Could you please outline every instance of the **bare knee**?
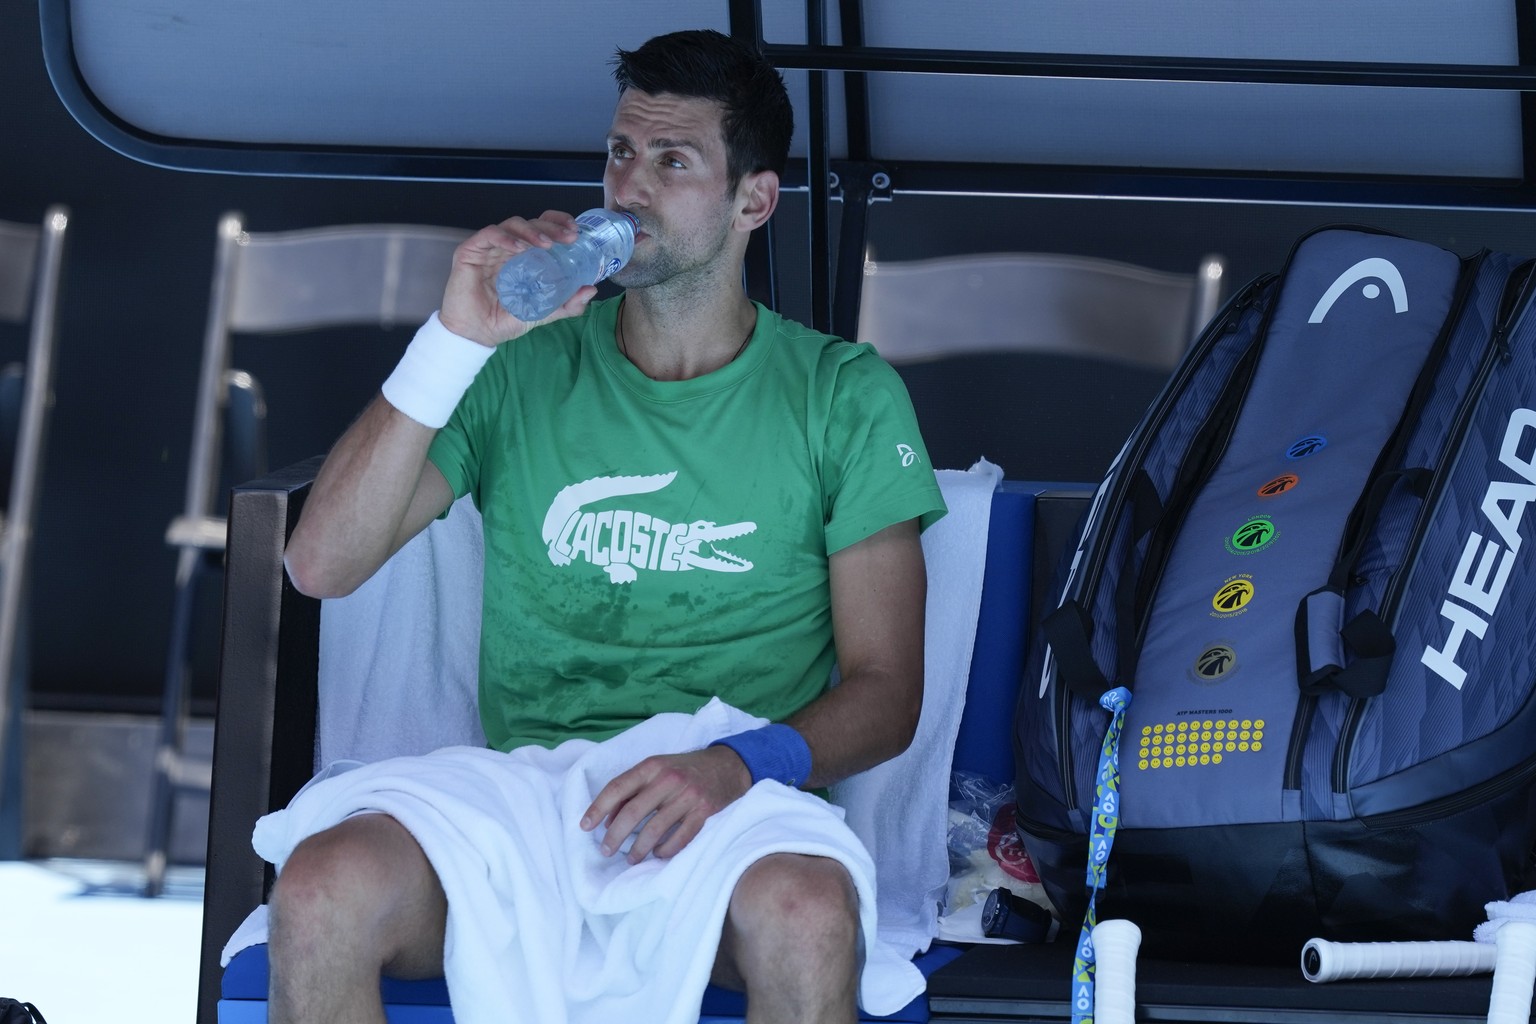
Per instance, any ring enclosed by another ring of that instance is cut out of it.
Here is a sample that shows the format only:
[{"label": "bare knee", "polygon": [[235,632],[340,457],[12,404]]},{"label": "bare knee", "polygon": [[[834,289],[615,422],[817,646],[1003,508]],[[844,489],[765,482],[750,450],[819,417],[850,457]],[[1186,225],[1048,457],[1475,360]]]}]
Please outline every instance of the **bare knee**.
[{"label": "bare knee", "polygon": [[388,832],[392,821],[381,816],[353,817],[330,829],[311,836],[300,843],[284,865],[271,894],[271,910],[278,923],[288,923],[317,916],[344,920],[361,927],[373,922],[369,920],[383,914],[391,879],[398,871],[391,843],[378,844],[372,841]]},{"label": "bare knee", "polygon": [[730,902],[729,923],[742,953],[748,951],[743,947],[758,946],[780,958],[788,950],[810,959],[851,959],[856,955],[859,933],[857,893],[846,869],[836,861],[821,857],[781,854],[758,860],[741,878]]},{"label": "bare knee", "polygon": [[345,950],[362,966],[390,966],[409,976],[440,973],[442,936],[446,917],[446,901],[434,871],[413,838],[400,824],[387,816],[372,814],[352,817],[303,841],[286,861],[270,896],[270,924],[273,955],[290,959],[314,955],[319,949]]}]

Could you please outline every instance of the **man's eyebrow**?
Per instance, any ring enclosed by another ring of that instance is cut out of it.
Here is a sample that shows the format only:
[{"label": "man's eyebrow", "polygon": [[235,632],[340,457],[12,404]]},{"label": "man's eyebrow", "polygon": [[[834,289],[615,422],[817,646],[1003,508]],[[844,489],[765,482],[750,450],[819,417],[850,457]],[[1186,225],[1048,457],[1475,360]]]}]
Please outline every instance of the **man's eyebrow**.
[{"label": "man's eyebrow", "polygon": [[[650,149],[685,149],[697,154],[702,154],[703,150],[699,144],[687,138],[679,138],[660,137],[650,140],[649,145]],[[632,148],[636,148],[634,141],[626,134],[614,132],[607,137],[610,144],[617,143]]]},{"label": "man's eyebrow", "polygon": [[664,137],[651,140],[651,147],[657,149],[685,149],[697,153],[702,153],[702,146],[686,138],[673,139]]}]

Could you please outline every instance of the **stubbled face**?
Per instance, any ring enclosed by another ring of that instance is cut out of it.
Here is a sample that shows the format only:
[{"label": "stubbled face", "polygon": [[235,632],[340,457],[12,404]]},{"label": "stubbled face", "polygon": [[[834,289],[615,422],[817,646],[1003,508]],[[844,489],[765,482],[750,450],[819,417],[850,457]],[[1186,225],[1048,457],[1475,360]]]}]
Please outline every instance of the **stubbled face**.
[{"label": "stubbled face", "polygon": [[634,214],[639,226],[634,256],[611,280],[625,288],[647,287],[715,268],[724,253],[736,208],[736,196],[727,192],[727,157],[721,124],[722,109],[717,102],[665,93],[653,95],[630,89],[621,94],[608,136],[608,156],[604,176],[605,205]]}]

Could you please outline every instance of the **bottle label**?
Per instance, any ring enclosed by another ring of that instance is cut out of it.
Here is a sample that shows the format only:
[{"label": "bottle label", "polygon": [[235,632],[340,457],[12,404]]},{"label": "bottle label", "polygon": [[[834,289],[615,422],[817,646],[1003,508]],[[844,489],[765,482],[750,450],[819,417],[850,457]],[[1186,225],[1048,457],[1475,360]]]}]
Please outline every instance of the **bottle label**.
[{"label": "bottle label", "polygon": [[592,210],[577,216],[576,222],[581,232],[594,243],[599,260],[599,273],[594,283],[603,280],[623,267],[633,252],[633,222],[625,215],[603,210]]}]

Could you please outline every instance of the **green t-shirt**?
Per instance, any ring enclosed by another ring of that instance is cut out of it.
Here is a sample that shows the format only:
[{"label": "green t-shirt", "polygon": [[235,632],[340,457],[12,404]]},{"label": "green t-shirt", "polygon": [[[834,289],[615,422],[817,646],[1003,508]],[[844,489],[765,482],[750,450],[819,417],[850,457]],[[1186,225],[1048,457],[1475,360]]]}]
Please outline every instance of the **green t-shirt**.
[{"label": "green t-shirt", "polygon": [[485,521],[485,572],[479,691],[481,717],[489,744],[505,751],[530,742],[550,746],[577,736],[602,740],[661,711],[693,712],[714,696],[753,714],[780,721],[823,692],[834,660],[827,556],[897,522],[919,517],[924,528],[945,511],[903,384],[871,347],[829,338],[759,307],[756,330],[741,356],[716,372],[681,382],[653,382],[618,352],[613,341],[617,300],[609,300],[499,347],[431,447],[430,457],[458,496],[470,492]]}]

